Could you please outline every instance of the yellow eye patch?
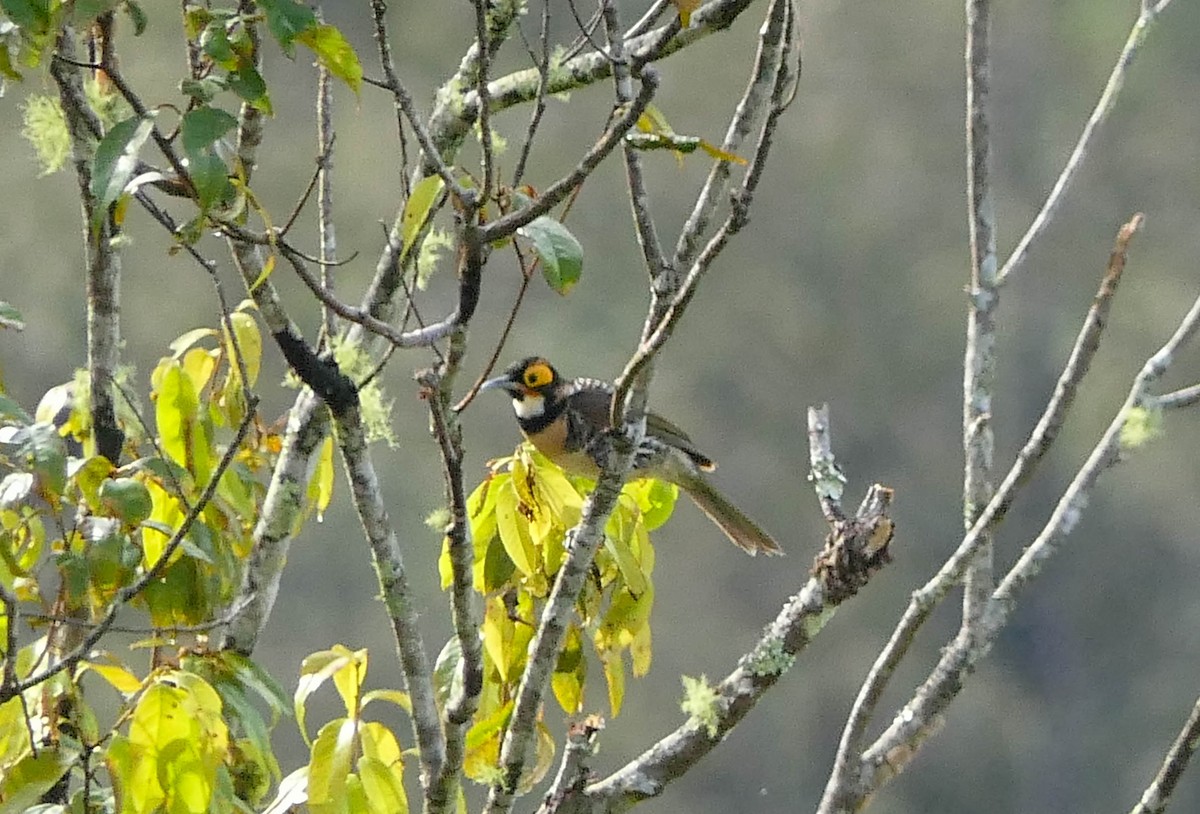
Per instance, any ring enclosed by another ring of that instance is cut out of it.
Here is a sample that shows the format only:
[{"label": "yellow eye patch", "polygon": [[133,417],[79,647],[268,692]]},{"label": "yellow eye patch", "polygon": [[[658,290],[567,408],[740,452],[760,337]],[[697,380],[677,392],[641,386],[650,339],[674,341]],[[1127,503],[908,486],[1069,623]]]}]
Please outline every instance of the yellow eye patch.
[{"label": "yellow eye patch", "polygon": [[539,388],[553,383],[554,375],[552,369],[547,363],[539,361],[528,365],[523,374],[523,382],[526,387],[531,388]]}]

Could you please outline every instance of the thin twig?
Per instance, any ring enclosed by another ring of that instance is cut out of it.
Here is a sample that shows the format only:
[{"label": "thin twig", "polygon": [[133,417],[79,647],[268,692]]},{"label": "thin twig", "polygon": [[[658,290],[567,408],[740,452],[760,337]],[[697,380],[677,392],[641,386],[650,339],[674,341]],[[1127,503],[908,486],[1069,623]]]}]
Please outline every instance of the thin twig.
[{"label": "thin twig", "polygon": [[514,171],[511,185],[515,188],[520,185],[525,173],[526,165],[530,155],[534,138],[538,130],[546,107],[550,57],[550,0],[543,0],[539,40],[541,47],[541,53],[535,56],[531,53],[539,75],[538,89],[534,102],[534,106]]},{"label": "thin twig", "polygon": [[1194,705],[1188,718],[1172,745],[1166,754],[1154,779],[1144,792],[1139,802],[1132,810],[1131,814],[1163,814],[1180,778],[1187,767],[1200,739],[1200,698]]},{"label": "thin twig", "polygon": [[490,77],[490,49],[488,25],[488,0],[474,0],[477,60],[475,82],[478,103],[477,122],[481,151],[483,199],[478,204],[482,206],[494,193],[494,149],[488,84]]},{"label": "thin twig", "polygon": [[632,128],[649,103],[660,83],[659,73],[651,67],[646,67],[641,74],[641,88],[632,103],[615,115],[596,143],[587,151],[573,170],[550,186],[530,205],[488,223],[480,228],[480,239],[488,244],[513,235],[517,230],[539,217],[546,214],[565,199],[609,154]]},{"label": "thin twig", "polygon": [[1156,3],[1143,2],[1139,16],[1132,28],[1112,70],[1100,98],[1088,119],[1072,152],[1040,210],[996,276],[998,286],[1003,286],[1013,274],[1022,267],[1033,245],[1042,235],[1054,217],[1060,204],[1083,164],[1099,132],[1114,108],[1136,55],[1158,14],[1165,10],[1172,0],[1160,0]]},{"label": "thin twig", "polygon": [[[858,760],[857,744],[861,744],[867,727],[890,679],[914,640],[918,630],[958,583],[984,532],[993,529],[1004,517],[1021,488],[1028,482],[1055,441],[1097,350],[1126,261],[1129,243],[1144,219],[1136,214],[1118,233],[1104,277],[1045,409],[990,502],[964,537],[956,551],[949,557],[935,576],[913,594],[909,605],[864,680],[846,722],[835,759],[835,767]],[[846,783],[831,776],[825,799],[830,800],[833,788]]]}]

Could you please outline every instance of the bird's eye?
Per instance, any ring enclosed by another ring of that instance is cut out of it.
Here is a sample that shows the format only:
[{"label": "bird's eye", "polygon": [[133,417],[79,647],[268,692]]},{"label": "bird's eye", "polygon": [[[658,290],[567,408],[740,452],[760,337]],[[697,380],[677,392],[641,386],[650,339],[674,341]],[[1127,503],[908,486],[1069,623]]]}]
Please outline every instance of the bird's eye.
[{"label": "bird's eye", "polygon": [[524,383],[528,388],[537,388],[550,384],[553,379],[553,375],[552,371],[548,365],[539,361],[527,367],[523,375]]}]

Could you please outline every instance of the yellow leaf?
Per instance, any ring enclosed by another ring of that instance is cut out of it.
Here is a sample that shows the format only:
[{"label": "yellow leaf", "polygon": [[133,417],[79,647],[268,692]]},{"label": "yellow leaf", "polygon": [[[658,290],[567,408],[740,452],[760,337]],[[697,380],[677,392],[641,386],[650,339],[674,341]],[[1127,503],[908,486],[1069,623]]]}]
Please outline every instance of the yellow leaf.
[{"label": "yellow leaf", "polygon": [[577,714],[582,708],[587,663],[582,650],[582,635],[577,625],[572,624],[567,630],[551,681],[552,689],[560,705],[568,715]]},{"label": "yellow leaf", "polygon": [[492,775],[499,756],[500,740],[511,715],[513,703],[509,701],[493,713],[478,720],[469,730],[465,738],[463,771],[467,777],[478,782],[483,781]]},{"label": "yellow leaf", "polygon": [[327,435],[322,444],[315,468],[309,481],[307,493],[308,498],[316,507],[318,522],[322,521],[324,514],[331,502],[333,493],[335,471],[334,460],[334,445],[332,436]]},{"label": "yellow leaf", "polygon": [[672,4],[678,9],[681,24],[683,28],[687,28],[690,23],[690,14],[701,6],[702,0],[671,0]]},{"label": "yellow leaf", "polygon": [[201,348],[192,348],[183,355],[182,364],[185,372],[192,381],[197,391],[202,392],[209,383],[212,375],[216,368],[217,362],[214,351]]},{"label": "yellow leaf", "polygon": [[125,695],[130,695],[140,690],[143,682],[122,665],[115,663],[104,664],[93,660],[82,662],[84,668],[93,672],[100,676],[115,689]]},{"label": "yellow leaf", "polygon": [[636,125],[641,132],[654,135],[673,136],[674,131],[663,113],[654,104],[649,104],[638,119]]},{"label": "yellow leaf", "polygon": [[264,261],[262,270],[249,288],[249,292],[253,292],[267,280],[274,270],[276,263],[276,256],[273,252]]},{"label": "yellow leaf", "polygon": [[322,727],[312,747],[309,764],[308,797],[310,806],[342,803],[346,798],[346,784],[350,772],[356,726],[354,721],[348,718],[332,720]]},{"label": "yellow leaf", "polygon": [[401,215],[401,257],[407,256],[413,244],[426,222],[444,187],[444,180],[439,175],[431,175],[424,178],[415,185]]},{"label": "yellow leaf", "polygon": [[[536,573],[538,559],[536,550],[530,537],[528,520],[519,512],[517,492],[512,481],[503,488],[499,488],[496,498],[495,515],[500,538],[509,557],[521,573],[527,577],[532,577]],[[517,480],[515,472],[513,481]]]},{"label": "yellow leaf", "polygon": [[651,635],[651,626],[647,624],[641,627],[635,635],[630,647],[630,652],[632,664],[632,672],[635,677],[642,677],[648,673],[651,665],[652,658]]},{"label": "yellow leaf", "polygon": [[625,691],[625,674],[624,661],[620,652],[610,651],[601,656],[605,676],[607,681],[611,715],[615,718],[619,715],[623,702]]},{"label": "yellow leaf", "polygon": [[369,812],[404,814],[409,811],[408,803],[402,779],[402,773],[372,757],[365,755],[357,762],[358,773],[367,801]]},{"label": "yellow leaf", "polygon": [[[233,327],[233,335],[245,365],[249,386],[254,387],[260,371],[262,355],[262,337],[256,321],[252,315],[243,311],[236,311],[230,315],[229,320]],[[224,341],[226,356],[230,365],[230,376],[240,384],[240,373],[233,342],[230,338],[229,331],[224,330]]]},{"label": "yellow leaf", "polygon": [[699,139],[699,147],[712,157],[719,160],[731,162],[743,166],[748,163],[746,159],[733,153],[724,150],[703,139]]}]

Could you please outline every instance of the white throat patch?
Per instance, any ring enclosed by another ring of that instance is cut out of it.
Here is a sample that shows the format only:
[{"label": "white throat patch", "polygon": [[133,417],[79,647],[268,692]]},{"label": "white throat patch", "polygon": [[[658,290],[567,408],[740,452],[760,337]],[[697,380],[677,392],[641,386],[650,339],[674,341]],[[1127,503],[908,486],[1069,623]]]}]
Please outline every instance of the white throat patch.
[{"label": "white throat patch", "polygon": [[544,412],[545,405],[544,398],[540,395],[531,394],[522,399],[513,398],[512,402],[515,413],[520,418],[526,419],[540,417]]}]

